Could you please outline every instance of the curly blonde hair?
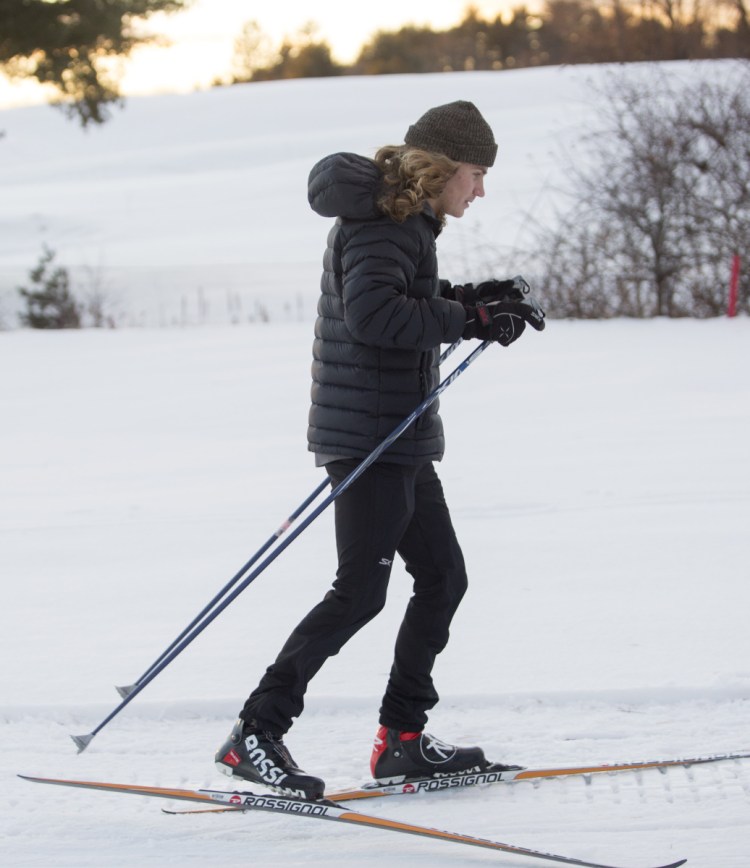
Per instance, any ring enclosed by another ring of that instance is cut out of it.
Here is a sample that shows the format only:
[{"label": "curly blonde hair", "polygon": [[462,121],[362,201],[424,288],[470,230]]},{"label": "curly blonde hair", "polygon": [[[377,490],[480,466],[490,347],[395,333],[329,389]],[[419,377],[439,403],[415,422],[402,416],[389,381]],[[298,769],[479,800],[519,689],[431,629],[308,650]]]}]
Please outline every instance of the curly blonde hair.
[{"label": "curly blonde hair", "polygon": [[[397,146],[389,145],[379,149],[373,159],[382,171],[385,191],[377,201],[380,210],[397,222],[402,223],[410,216],[422,212],[425,200],[438,198],[443,191],[447,182],[459,168],[460,164],[444,155],[432,153],[404,145]],[[444,214],[437,215],[444,223]]]}]

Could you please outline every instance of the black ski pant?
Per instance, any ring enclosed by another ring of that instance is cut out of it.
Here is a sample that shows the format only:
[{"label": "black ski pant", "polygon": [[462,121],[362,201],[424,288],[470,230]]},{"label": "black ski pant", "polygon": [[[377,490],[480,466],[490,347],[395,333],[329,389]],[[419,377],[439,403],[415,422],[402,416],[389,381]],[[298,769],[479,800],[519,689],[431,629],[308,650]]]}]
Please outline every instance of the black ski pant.
[{"label": "black ski pant", "polygon": [[[429,711],[439,699],[431,675],[436,656],[448,642],[450,623],[467,587],[464,559],[451,522],[441,484],[431,462],[414,467],[377,461],[334,501],[338,568],[332,588],[295,628],[279,654],[245,704],[240,717],[273,734],[284,735],[302,711],[308,683],[329,656],[336,655],[346,642],[384,608],[393,559],[398,552],[413,580],[413,592],[396,639],[394,660],[380,711],[380,724],[402,731],[422,731]],[[336,487],[360,462],[346,459],[325,466]]]}]

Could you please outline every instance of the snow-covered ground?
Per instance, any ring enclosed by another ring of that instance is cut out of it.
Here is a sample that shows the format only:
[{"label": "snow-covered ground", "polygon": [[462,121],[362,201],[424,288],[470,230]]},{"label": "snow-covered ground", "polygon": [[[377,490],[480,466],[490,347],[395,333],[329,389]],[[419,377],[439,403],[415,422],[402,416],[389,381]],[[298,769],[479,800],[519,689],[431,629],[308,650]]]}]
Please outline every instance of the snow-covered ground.
[{"label": "snow-covered ground", "polygon": [[[119,702],[112,685],[131,683],[322,479],[304,448],[312,324],[308,309],[301,318],[196,328],[0,334],[0,578],[1,584],[0,832],[3,864],[18,866],[296,865],[530,865],[529,859],[267,814],[164,817],[157,801],[32,785],[14,777],[20,773],[191,787],[225,785],[211,763],[242,702],[296,621],[324,594],[336,568],[330,515],[326,512],[220,617],[78,755],[68,735],[90,732]],[[510,348],[490,348],[442,397],[449,451],[439,468],[470,571],[471,587],[435,673],[442,698],[429,727],[443,739],[481,743],[491,757],[530,765],[647,759],[749,750],[750,462],[750,320],[570,322],[555,320]],[[297,96],[300,115],[312,124],[311,96],[350,94],[337,128],[309,129],[296,182],[269,166],[265,188],[259,162],[300,146],[289,121],[243,140],[258,196],[235,213],[224,188],[243,159],[228,146],[226,167],[213,165],[211,183],[191,188],[196,162],[177,173],[155,147],[178,123],[160,124],[169,99],[134,100],[112,126],[85,136],[43,108],[2,113],[8,148],[19,138],[36,169],[6,186],[4,159],[0,264],[24,267],[37,251],[21,228],[34,212],[53,229],[62,213],[73,238],[106,233],[111,265],[198,266],[223,194],[232,220],[222,223],[228,249],[243,263],[243,245],[266,244],[270,274],[316,272],[300,290],[311,303],[327,225],[306,214],[304,179],[311,154],[342,146],[366,150],[393,136],[424,107],[461,96],[473,99],[499,124],[513,104],[540,128],[519,138],[551,141],[567,106],[541,100],[584,71],[542,70],[510,76],[435,77],[290,84],[246,93]],[[750,761],[642,773],[548,781],[362,804],[368,812],[625,867],[643,868],[687,857],[691,868],[745,868],[750,850]],[[364,779],[395,633],[409,594],[408,576],[396,567],[386,610],[321,671],[288,742],[297,761],[338,788]],[[150,212],[126,230],[103,184],[98,222],[81,213],[96,187],[97,163],[75,162],[73,144],[86,153],[100,135],[129,148],[132,196],[171,183],[183,206],[195,194],[195,207],[175,232]],[[497,188],[471,210],[486,233],[500,232],[513,200],[502,192],[518,176],[532,182],[522,149],[495,171]],[[182,119],[186,162],[201,154],[189,132],[220,128],[205,121],[235,96],[219,92],[174,100],[197,109]],[[394,108],[391,137],[380,120],[349,126],[358,86]],[[449,240],[463,224],[452,223],[442,238],[456,279]],[[199,200],[215,183],[218,197],[202,214]],[[262,215],[268,234],[259,242],[254,229]],[[38,137],[54,127],[57,139]]]}]

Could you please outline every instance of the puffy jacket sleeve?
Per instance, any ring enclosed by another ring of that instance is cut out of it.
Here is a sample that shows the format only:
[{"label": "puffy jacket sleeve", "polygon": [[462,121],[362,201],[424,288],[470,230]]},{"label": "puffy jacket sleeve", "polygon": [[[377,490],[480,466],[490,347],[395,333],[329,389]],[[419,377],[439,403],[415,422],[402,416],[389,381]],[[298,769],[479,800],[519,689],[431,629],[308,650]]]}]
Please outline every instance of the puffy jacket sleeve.
[{"label": "puffy jacket sleeve", "polygon": [[[427,234],[412,220],[400,225],[391,221],[377,221],[372,223],[362,222],[349,236],[342,249],[343,293],[346,326],[355,338],[366,345],[389,348],[427,350],[459,339],[465,324],[465,311],[461,305],[440,297],[437,277],[433,274],[420,275],[420,266],[434,256],[434,248],[430,248]],[[423,295],[415,294],[414,289],[421,277],[432,285]]]}]

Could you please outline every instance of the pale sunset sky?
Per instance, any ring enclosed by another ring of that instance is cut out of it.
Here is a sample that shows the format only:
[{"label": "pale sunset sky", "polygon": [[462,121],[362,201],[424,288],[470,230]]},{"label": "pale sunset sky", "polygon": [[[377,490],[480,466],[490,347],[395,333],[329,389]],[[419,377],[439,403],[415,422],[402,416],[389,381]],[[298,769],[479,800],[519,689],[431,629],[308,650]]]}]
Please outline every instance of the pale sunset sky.
[{"label": "pale sunset sky", "polygon": [[[186,11],[170,15],[159,14],[148,19],[145,26],[150,33],[163,35],[171,41],[171,47],[146,47],[135,50],[129,60],[124,62],[120,88],[127,95],[155,92],[183,92],[206,87],[231,75],[234,44],[245,23],[254,19],[276,48],[285,36],[292,36],[311,21],[317,25],[317,36],[330,44],[335,59],[345,63],[354,60],[363,44],[378,30],[396,30],[405,24],[428,25],[435,29],[444,29],[459,23],[469,5],[475,7],[483,17],[492,18],[522,4],[513,0],[381,0],[363,3],[345,3],[340,0],[293,0],[259,3],[252,0],[195,0]],[[39,88],[29,82],[0,81],[0,108],[45,101]],[[540,4],[528,2],[527,7],[532,9]]]}]

